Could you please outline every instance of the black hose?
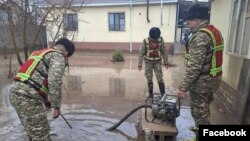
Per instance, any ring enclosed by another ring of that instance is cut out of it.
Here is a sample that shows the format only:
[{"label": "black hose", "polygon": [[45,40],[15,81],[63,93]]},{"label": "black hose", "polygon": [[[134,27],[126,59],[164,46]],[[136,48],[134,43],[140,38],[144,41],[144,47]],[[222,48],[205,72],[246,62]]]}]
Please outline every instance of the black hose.
[{"label": "black hose", "polygon": [[142,105],[138,106],[137,108],[135,108],[132,110],[125,116],[117,123],[111,127],[106,130],[111,131],[115,129],[122,123],[130,116],[138,110],[145,107],[146,108],[152,108],[152,106],[150,105]]}]

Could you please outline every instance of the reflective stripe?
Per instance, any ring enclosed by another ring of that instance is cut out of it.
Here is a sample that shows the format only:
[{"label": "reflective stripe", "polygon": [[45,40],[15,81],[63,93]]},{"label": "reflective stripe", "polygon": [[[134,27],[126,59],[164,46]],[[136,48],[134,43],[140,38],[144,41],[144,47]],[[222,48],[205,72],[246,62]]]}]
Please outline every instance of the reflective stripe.
[{"label": "reflective stripe", "polygon": [[211,69],[210,73],[214,78],[217,74],[217,73],[222,71],[222,66],[217,68]]},{"label": "reflective stripe", "polygon": [[46,94],[50,93],[49,92],[47,88],[43,85],[42,86],[40,89],[41,90]]},{"label": "reflective stripe", "polygon": [[209,70],[211,70],[215,68],[216,68],[216,58],[213,54],[212,59],[212,69]]},{"label": "reflective stripe", "polygon": [[21,79],[19,80],[23,81],[27,81],[28,80],[30,76],[24,73],[18,73],[16,76],[20,77]]},{"label": "reflective stripe", "polygon": [[31,76],[31,72],[35,69],[40,60],[34,60],[34,61],[28,69],[25,74],[27,74],[27,75]]},{"label": "reflective stripe", "polygon": [[144,58],[151,61],[157,61],[161,59],[160,57],[154,58],[147,57],[145,56]]},{"label": "reflective stripe", "polygon": [[212,49],[216,51],[223,50],[224,49],[224,45],[220,45],[215,47]]}]

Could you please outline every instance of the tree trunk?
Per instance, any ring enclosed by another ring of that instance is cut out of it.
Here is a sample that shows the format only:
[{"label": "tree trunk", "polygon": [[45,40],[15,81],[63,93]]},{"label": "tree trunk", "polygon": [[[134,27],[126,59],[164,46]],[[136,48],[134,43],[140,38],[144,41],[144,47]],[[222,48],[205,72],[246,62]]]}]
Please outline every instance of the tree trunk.
[{"label": "tree trunk", "polygon": [[21,66],[23,63],[18,50],[16,42],[16,41],[15,26],[13,21],[12,18],[13,18],[11,9],[12,8],[8,7],[7,14],[8,14],[8,18],[9,26],[10,34],[12,41],[15,52],[18,60],[18,62]]},{"label": "tree trunk", "polygon": [[7,49],[5,44],[4,47],[4,59],[7,59]]},{"label": "tree trunk", "polygon": [[33,37],[35,37],[32,45],[32,49],[34,47],[39,34],[41,29],[42,29],[42,27],[47,17],[50,12],[55,6],[56,5],[52,5],[45,15],[44,16],[41,23],[40,24],[37,31],[35,36]]},{"label": "tree trunk", "polygon": [[25,60],[29,59],[28,58],[28,52],[27,37],[27,22],[28,18],[27,14],[28,10],[27,12],[28,6],[29,1],[27,0],[25,0],[25,4],[24,15],[24,21],[23,25],[24,23],[23,28],[23,46],[24,48]]},{"label": "tree trunk", "polygon": [[8,78],[12,78],[13,77],[12,68],[12,54],[10,54],[9,63],[9,71]]}]

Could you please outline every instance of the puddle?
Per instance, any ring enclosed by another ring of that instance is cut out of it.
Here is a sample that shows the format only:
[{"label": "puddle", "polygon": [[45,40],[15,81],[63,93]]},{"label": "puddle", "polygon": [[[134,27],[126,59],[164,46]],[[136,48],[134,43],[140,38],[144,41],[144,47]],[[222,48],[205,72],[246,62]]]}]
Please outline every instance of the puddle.
[{"label": "puddle", "polygon": [[[51,118],[51,112],[48,112],[48,117],[51,127],[51,133],[53,141],[78,141],[82,140],[91,141],[136,141],[138,136],[137,129],[140,119],[141,114],[140,111],[137,112],[130,117],[118,127],[118,130],[111,132],[105,130],[121,120],[120,119],[133,109],[144,103],[147,90],[147,83],[144,74],[144,70],[139,72],[137,68],[137,56],[127,57],[125,62],[115,64],[111,62],[109,57],[105,56],[89,56],[85,57],[79,55],[70,60],[71,68],[70,66],[69,82],[67,86],[68,90],[63,95],[63,104],[61,108],[62,113],[74,129],[70,129],[61,116],[55,120]],[[2,85],[2,91],[0,107],[0,141],[23,141],[27,140],[24,130],[18,118],[9,101],[8,92],[10,85]],[[187,126],[193,124],[189,110],[184,108],[181,112],[181,116],[177,118],[177,125],[179,129],[179,133],[176,139],[181,140],[185,137],[192,138],[192,133],[188,132]],[[181,75],[179,74],[183,71],[181,67],[174,67],[167,70],[163,67],[163,72],[166,88],[170,88],[175,90],[178,85]],[[177,64],[175,66],[182,66],[181,61],[178,62],[178,58],[171,57],[170,60]],[[159,92],[158,84],[154,76],[154,92]]]}]

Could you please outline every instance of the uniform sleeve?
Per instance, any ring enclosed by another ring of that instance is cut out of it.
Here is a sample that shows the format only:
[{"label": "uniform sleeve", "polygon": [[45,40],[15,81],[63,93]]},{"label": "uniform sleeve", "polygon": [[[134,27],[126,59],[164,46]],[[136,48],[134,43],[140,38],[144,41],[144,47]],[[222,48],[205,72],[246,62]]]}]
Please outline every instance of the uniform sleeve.
[{"label": "uniform sleeve", "polygon": [[139,53],[139,57],[138,66],[142,66],[143,64],[144,55],[146,51],[145,39],[144,41],[143,39],[143,41],[140,48]]},{"label": "uniform sleeve", "polygon": [[210,40],[209,36],[206,33],[202,32],[197,32],[196,35],[192,35],[194,36],[191,40],[189,53],[190,57],[186,66],[186,69],[184,74],[184,78],[181,82],[179,89],[180,90],[185,92],[189,90],[190,85],[199,77],[204,61],[206,57],[207,46],[209,46]]},{"label": "uniform sleeve", "polygon": [[61,102],[62,88],[62,84],[63,80],[62,80],[65,69],[65,61],[66,63],[65,57],[61,54],[56,52],[52,52],[54,53],[51,56],[50,64],[49,66],[48,81],[49,95],[52,107],[53,108],[57,108],[61,106]]},{"label": "uniform sleeve", "polygon": [[163,63],[165,64],[168,64],[168,55],[165,45],[164,39],[162,37],[161,50],[162,55],[163,59]]}]

